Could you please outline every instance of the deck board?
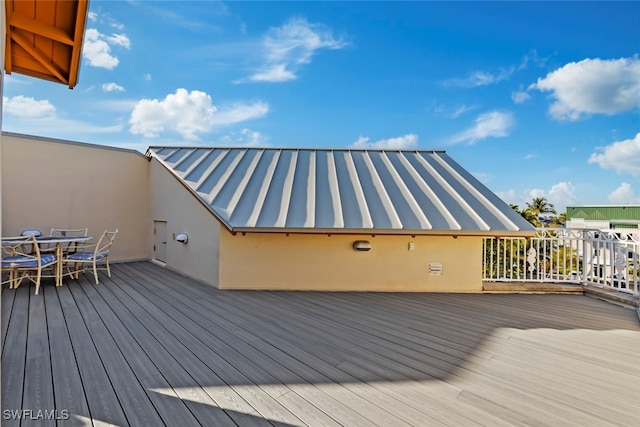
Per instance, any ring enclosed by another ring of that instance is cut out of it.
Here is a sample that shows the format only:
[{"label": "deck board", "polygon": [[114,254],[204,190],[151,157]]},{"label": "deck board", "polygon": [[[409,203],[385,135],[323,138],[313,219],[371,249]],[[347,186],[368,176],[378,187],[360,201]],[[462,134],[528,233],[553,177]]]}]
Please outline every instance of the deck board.
[{"label": "deck board", "polygon": [[[216,351],[233,361],[233,370],[238,370],[243,375],[247,375],[246,380],[242,378],[234,378],[236,383],[240,379],[242,383],[251,383],[250,378],[255,378],[254,381],[258,381],[259,371],[255,369],[249,357],[256,352],[250,350],[246,353],[247,348],[241,347],[239,352],[236,348],[242,343],[236,337],[242,331],[236,326],[231,326],[231,332],[225,332],[222,326],[230,324],[225,320],[227,316],[217,319],[217,324],[211,324],[206,317],[209,313],[202,314],[197,305],[192,302],[196,299],[186,297],[175,289],[163,288],[162,281],[156,281],[153,286],[147,288],[148,292],[158,292],[156,299],[165,310],[175,310],[180,307],[183,311],[176,311],[173,315],[181,320],[180,325],[197,325],[202,328],[209,324],[211,329],[216,331],[215,336],[211,335],[207,339]],[[295,409],[307,418],[311,414],[316,422],[318,417],[325,419],[324,423],[331,424],[326,415],[320,415],[312,409],[313,415],[308,412],[309,408],[300,408],[301,400],[297,399],[299,403]],[[362,419],[347,418],[346,422],[364,424]],[[279,384],[268,372],[264,371],[269,376],[267,384]],[[287,380],[291,380],[291,371],[281,368],[280,372],[287,372]],[[337,416],[342,412],[334,407]],[[262,357],[258,357],[258,360],[267,361]],[[139,274],[131,271],[132,276]],[[264,378],[260,383],[265,383]],[[225,372],[224,368],[219,372]],[[289,395],[288,390],[284,394]],[[283,394],[281,391],[276,394]]]},{"label": "deck board", "polygon": [[[58,425],[232,425],[249,426],[479,425],[494,426],[527,425],[640,425],[637,403],[640,398],[640,325],[634,311],[579,295],[430,294],[221,291],[147,262],[114,264],[111,279],[101,274],[99,286],[88,276],[56,288],[46,281],[38,297],[26,283],[17,290],[2,289],[2,406],[10,410],[67,410],[71,417]],[[3,425],[21,425],[17,419],[3,420]]]},{"label": "deck board", "polygon": [[[72,344],[79,373],[85,386],[84,393],[91,415],[91,419],[105,425],[129,425],[126,416],[106,370],[101,361],[94,342],[95,338],[90,333],[76,304],[69,288],[79,287],[78,283],[71,283],[70,286],[63,286],[56,289],[59,296],[64,317],[66,321],[68,333]],[[68,408],[58,407],[60,411]]]},{"label": "deck board", "polygon": [[[126,359],[127,363],[135,374],[137,379],[148,392],[149,399],[157,410],[164,423],[170,426],[183,424],[188,425],[198,425],[198,420],[189,410],[181,399],[174,393],[170,393],[170,385],[145,351],[144,338],[139,335],[134,335],[134,329],[140,326],[133,322],[131,313],[117,309],[118,300],[111,298],[104,298],[97,290],[105,287],[94,287],[87,283],[83,283],[82,288],[107,327],[117,346]],[[161,388],[166,391],[160,394],[152,390]],[[151,335],[150,340],[156,341]]]},{"label": "deck board", "polygon": [[[171,316],[171,312],[164,311],[152,304],[141,294],[135,295],[128,287],[133,283],[121,283],[118,272],[114,273],[113,286],[103,288],[98,290],[120,314],[125,307],[132,314],[127,324],[136,325],[132,329],[135,338],[144,348],[177,395],[186,402],[196,417],[205,425],[233,425],[234,414],[252,413],[256,410],[241,395],[229,389],[228,384],[220,376],[220,371],[211,370],[207,364],[216,356],[212,351],[200,358],[195,351],[199,343],[189,339],[185,329]],[[228,414],[223,411],[212,409],[217,407],[227,408],[234,411]],[[159,384],[155,388],[166,393]],[[122,306],[118,308],[118,300]]]},{"label": "deck board", "polygon": [[[28,324],[29,302],[29,290],[27,285],[14,290],[3,289],[2,298],[9,297],[15,297],[11,309],[11,318],[8,323],[6,337],[2,351],[1,375],[2,385],[2,410],[21,410],[24,393],[24,380]],[[17,418],[3,419],[3,426],[16,426],[20,424]]]},{"label": "deck board", "polygon": [[55,287],[45,286],[42,290],[44,297],[47,320],[47,330],[51,355],[51,365],[54,394],[56,406],[63,408],[75,415],[67,420],[60,420],[60,424],[71,426],[82,425],[82,419],[90,419],[91,415],[84,390],[84,385],[80,376],[76,360],[57,292]]},{"label": "deck board", "polygon": [[[3,348],[4,346],[12,310],[15,295],[14,291],[7,289],[6,294],[2,296],[1,303],[2,312],[1,315],[1,344]],[[4,286],[2,289],[5,290]]]},{"label": "deck board", "polygon": [[[51,355],[49,349],[49,337],[47,329],[47,322],[45,309],[44,298],[33,295],[29,302],[28,325],[26,360],[24,384],[24,395],[22,405],[27,408],[53,408],[54,404],[52,376],[51,369]],[[42,420],[32,420],[30,416],[22,425],[55,426],[55,420],[43,416]]]}]

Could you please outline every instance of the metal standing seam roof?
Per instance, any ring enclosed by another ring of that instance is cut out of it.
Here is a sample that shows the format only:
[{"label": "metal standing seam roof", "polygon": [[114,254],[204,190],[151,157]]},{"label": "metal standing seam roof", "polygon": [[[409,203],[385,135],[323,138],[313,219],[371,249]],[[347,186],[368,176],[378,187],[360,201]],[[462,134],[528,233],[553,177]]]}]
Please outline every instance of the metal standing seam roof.
[{"label": "metal standing seam roof", "polygon": [[442,151],[321,149],[196,147],[149,147],[148,155],[158,160],[187,186],[232,231],[245,231],[393,233],[418,234],[474,234],[533,233],[533,227],[510,207]]}]

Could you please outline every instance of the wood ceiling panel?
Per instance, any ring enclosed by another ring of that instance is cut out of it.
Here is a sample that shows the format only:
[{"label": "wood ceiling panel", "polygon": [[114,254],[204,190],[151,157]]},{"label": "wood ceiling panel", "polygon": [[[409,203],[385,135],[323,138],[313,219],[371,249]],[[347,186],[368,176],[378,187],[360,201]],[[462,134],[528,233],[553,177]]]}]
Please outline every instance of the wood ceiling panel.
[{"label": "wood ceiling panel", "polygon": [[81,57],[81,51],[88,9],[88,0],[5,0],[7,43],[5,57],[5,70],[8,75],[14,72],[65,84],[72,88],[76,85]]}]

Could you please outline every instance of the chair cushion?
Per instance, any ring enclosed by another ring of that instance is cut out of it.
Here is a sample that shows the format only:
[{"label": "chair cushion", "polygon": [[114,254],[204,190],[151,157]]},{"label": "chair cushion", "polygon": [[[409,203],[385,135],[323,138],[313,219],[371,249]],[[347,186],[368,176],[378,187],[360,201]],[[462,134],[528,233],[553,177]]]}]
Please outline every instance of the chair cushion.
[{"label": "chair cushion", "polygon": [[[14,256],[2,258],[2,268],[37,268],[38,265],[37,260],[33,259],[33,257],[23,256]],[[56,255],[42,255],[41,258],[41,265],[46,266],[56,261]]]},{"label": "chair cushion", "polygon": [[82,261],[87,261],[100,260],[108,256],[108,253],[99,253],[95,254],[95,258],[93,252],[76,252],[78,253],[73,253],[68,255],[67,259],[69,260]]}]

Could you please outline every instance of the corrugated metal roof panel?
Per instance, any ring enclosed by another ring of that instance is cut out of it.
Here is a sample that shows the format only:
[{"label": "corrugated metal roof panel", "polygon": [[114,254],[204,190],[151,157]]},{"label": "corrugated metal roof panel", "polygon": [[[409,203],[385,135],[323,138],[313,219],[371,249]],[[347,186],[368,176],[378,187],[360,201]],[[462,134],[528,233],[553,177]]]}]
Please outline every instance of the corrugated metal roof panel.
[{"label": "corrugated metal roof panel", "polygon": [[610,205],[612,206],[591,206],[567,207],[567,219],[580,218],[588,220],[629,220],[640,221],[640,206],[635,205],[617,206]]},{"label": "corrugated metal roof panel", "polygon": [[246,148],[150,147],[149,153],[160,161],[197,194],[216,216],[232,230],[286,231],[291,230],[335,232],[346,231],[376,231],[421,233],[432,232],[533,232],[532,226],[506,204],[442,151],[354,150]]}]

